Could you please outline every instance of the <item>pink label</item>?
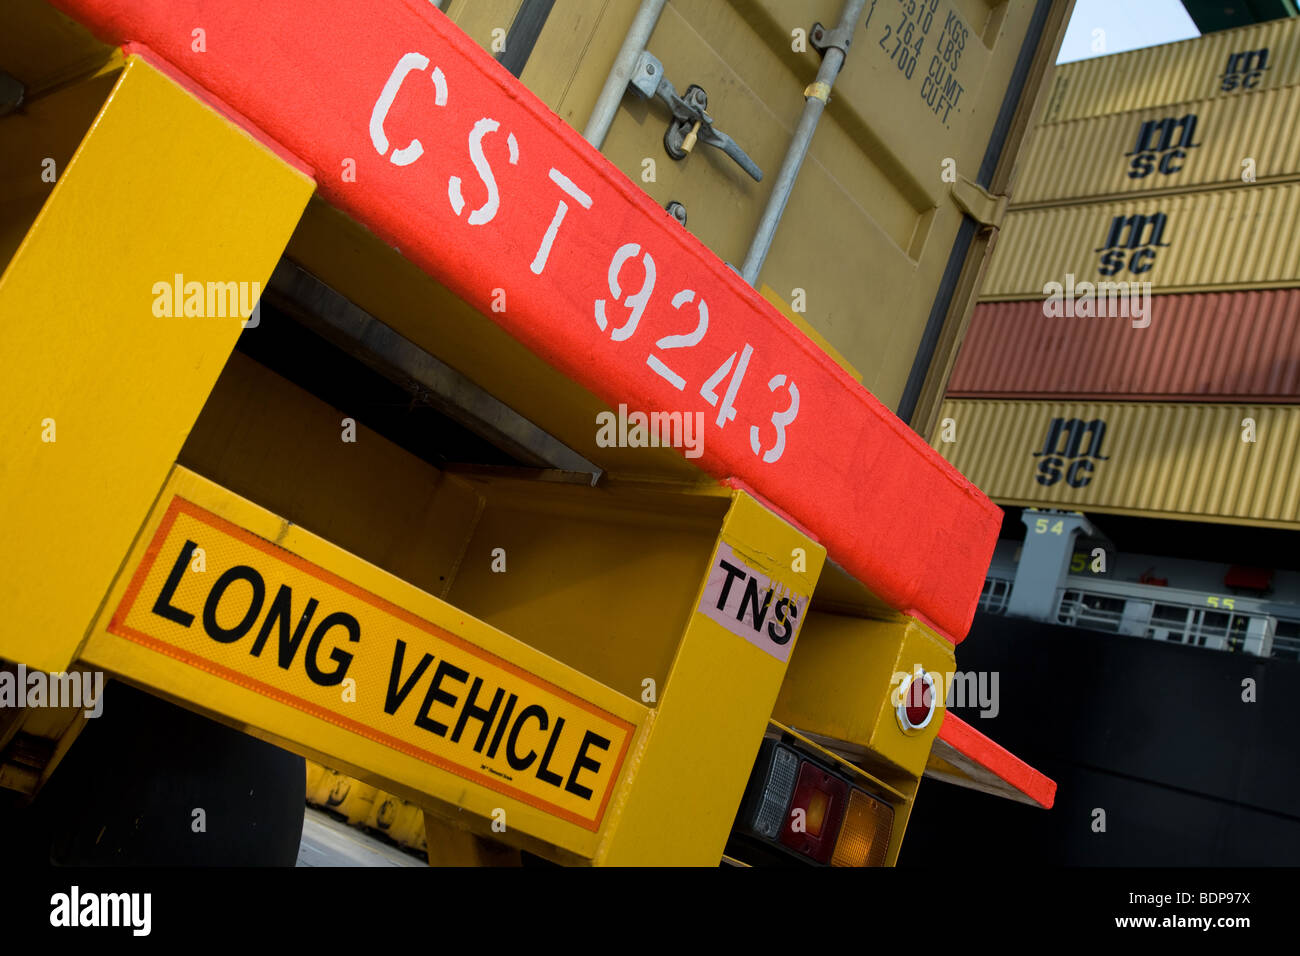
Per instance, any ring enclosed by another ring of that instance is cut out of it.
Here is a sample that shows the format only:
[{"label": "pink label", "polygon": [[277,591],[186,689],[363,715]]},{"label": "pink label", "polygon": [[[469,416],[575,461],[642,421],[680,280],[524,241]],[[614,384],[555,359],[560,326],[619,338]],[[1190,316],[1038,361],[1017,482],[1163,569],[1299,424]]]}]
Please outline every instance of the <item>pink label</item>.
[{"label": "pink label", "polygon": [[738,557],[726,542],[720,542],[701,600],[699,611],[734,634],[743,638],[779,660],[787,662],[808,607],[809,599],[755,570]]}]

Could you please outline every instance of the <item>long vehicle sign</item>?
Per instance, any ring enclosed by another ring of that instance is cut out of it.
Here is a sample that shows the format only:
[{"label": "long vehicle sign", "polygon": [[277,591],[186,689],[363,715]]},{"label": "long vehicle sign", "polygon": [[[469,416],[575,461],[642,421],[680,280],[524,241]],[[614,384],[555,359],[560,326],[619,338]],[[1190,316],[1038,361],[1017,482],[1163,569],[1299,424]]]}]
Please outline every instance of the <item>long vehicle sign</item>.
[{"label": "long vehicle sign", "polygon": [[703,412],[708,423],[700,466],[719,479],[736,478],[809,530],[837,561],[892,607],[922,616],[957,641],[969,627],[1000,524],[1000,511],[889,411],[425,0],[335,0],[325,16],[313,0],[213,5],[199,0],[57,0],[57,4],[111,42],[140,45],[186,75],[262,140],[276,144],[314,171],[320,192],[552,365],[612,405]]},{"label": "long vehicle sign", "polygon": [[[304,733],[290,710],[346,731],[347,744],[330,753],[411,787],[426,779],[408,763],[391,763],[397,754],[437,768],[592,833],[598,832],[637,728],[632,720],[605,707],[614,693],[535,652],[521,656],[510,638],[432,597],[393,584],[395,579],[182,469],[177,469],[128,564],[129,581],[110,598],[111,618],[82,655],[94,664],[194,700],[197,682],[225,682],[256,696],[257,705],[234,693],[219,694],[225,716],[296,744],[320,746],[321,724]],[[174,663],[144,658],[122,641]]]}]

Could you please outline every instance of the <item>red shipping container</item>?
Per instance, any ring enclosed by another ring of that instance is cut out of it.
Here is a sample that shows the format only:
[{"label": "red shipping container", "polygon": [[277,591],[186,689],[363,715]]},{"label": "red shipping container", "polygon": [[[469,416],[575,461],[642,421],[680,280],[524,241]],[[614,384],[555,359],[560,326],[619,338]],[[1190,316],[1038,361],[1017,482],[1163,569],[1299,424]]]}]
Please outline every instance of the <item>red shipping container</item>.
[{"label": "red shipping container", "polygon": [[976,307],[949,384],[948,395],[955,398],[983,398],[1257,402],[1300,403],[1300,289],[1151,296],[1149,327],[1134,327],[1131,317],[1047,317],[1042,300],[982,303]]}]

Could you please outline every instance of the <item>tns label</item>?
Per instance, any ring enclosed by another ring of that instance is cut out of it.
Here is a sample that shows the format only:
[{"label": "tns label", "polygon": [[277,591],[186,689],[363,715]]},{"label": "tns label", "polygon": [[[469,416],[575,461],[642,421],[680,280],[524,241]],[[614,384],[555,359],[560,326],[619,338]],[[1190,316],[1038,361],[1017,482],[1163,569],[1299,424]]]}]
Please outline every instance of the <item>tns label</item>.
[{"label": "tns label", "polygon": [[779,660],[787,662],[808,607],[809,598],[766,576],[741,559],[726,542],[720,542],[702,595],[699,611],[734,634],[743,638]]}]

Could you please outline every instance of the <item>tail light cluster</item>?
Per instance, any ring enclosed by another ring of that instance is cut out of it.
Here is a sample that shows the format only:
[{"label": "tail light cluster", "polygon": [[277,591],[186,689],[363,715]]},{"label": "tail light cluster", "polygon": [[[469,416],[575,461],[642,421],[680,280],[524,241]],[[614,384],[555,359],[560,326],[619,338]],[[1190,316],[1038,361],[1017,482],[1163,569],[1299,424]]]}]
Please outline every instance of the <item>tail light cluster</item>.
[{"label": "tail light cluster", "polygon": [[812,864],[853,867],[884,865],[894,818],[893,807],[857,786],[840,770],[776,739],[764,739],[733,830],[733,842],[759,851],[763,861],[807,862]]}]

